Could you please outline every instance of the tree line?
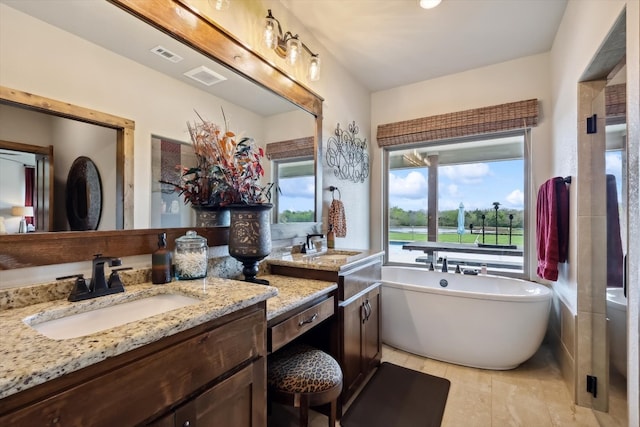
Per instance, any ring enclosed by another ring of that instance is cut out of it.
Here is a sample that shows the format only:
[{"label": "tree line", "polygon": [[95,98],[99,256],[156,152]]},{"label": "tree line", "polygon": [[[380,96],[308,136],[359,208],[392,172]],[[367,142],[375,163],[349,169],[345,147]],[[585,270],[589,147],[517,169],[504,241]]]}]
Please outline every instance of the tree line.
[{"label": "tree line", "polygon": [[280,223],[305,222],[310,222],[314,221],[314,210],[302,211],[292,211],[288,209],[278,214],[280,215],[278,219]]},{"label": "tree line", "polygon": [[[395,206],[390,209],[389,216],[390,226],[417,226],[426,227],[428,224],[428,216],[426,210],[405,210]],[[465,229],[468,229],[472,223],[475,230],[480,230],[482,226],[482,215],[485,215],[485,227],[494,227],[496,223],[495,220],[495,210],[490,208],[483,210],[477,209],[464,212],[465,222]],[[498,227],[509,227],[509,216],[513,215],[512,228],[524,228],[524,211],[513,209],[498,209]],[[438,227],[452,227],[456,228],[458,225],[458,209],[451,210],[438,211]]]}]

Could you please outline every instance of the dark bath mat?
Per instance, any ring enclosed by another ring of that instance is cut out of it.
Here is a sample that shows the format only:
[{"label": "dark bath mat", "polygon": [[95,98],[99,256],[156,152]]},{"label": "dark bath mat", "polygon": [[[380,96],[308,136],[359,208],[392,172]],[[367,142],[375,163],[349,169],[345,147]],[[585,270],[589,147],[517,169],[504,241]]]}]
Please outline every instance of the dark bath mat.
[{"label": "dark bath mat", "polygon": [[342,418],[341,427],[440,427],[450,386],[450,381],[445,379],[384,362],[380,366],[371,379],[354,401]]}]

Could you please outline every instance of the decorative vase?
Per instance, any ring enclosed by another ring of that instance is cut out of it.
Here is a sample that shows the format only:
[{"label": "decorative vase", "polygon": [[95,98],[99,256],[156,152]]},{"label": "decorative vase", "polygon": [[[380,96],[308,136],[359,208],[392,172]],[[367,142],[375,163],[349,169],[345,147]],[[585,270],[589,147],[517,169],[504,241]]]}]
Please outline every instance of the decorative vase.
[{"label": "decorative vase", "polygon": [[230,211],[227,207],[215,206],[192,206],[196,214],[196,227],[226,227],[230,226]]},{"label": "decorative vase", "polygon": [[272,252],[269,214],[273,204],[266,203],[264,204],[241,204],[229,205],[231,213],[229,235],[229,254],[243,264],[243,273],[245,277],[245,281],[264,284],[268,284],[268,281],[256,278],[258,271],[258,263]]}]

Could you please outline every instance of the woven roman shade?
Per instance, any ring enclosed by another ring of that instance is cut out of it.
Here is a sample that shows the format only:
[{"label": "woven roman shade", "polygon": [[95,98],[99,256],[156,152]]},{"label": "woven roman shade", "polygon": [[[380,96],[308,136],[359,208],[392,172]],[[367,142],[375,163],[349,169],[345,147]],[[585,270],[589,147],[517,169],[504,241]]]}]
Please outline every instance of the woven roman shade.
[{"label": "woven roman shade", "polygon": [[605,101],[607,124],[624,123],[626,120],[626,84],[618,84],[605,87]]},{"label": "woven roman shade", "polygon": [[266,149],[267,159],[274,160],[314,156],[314,137],[305,137],[296,139],[282,141],[270,143],[267,144]]},{"label": "woven roman shade", "polygon": [[426,117],[394,123],[379,125],[377,132],[377,140],[379,147],[383,147],[476,135],[493,133],[536,126],[538,122],[538,99],[527,100],[509,103]]}]

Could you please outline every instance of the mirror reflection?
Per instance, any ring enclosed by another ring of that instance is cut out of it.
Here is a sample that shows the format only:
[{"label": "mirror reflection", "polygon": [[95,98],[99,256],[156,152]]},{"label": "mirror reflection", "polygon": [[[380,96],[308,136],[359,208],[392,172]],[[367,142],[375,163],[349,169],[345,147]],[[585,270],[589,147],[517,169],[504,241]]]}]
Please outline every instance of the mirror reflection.
[{"label": "mirror reflection", "polygon": [[[27,219],[28,231],[72,231],[68,221],[65,199],[68,174],[75,159],[83,155],[92,159],[100,173],[102,184],[102,200],[103,206],[99,229],[106,230],[116,229],[116,130],[8,105],[0,105],[0,140],[5,141],[0,146],[0,166],[3,171],[3,179],[0,185],[0,215],[7,217],[7,210],[16,205],[32,206],[35,214]],[[5,220],[7,233],[19,232],[16,217]],[[51,173],[53,181],[49,182]]]},{"label": "mirror reflection", "polygon": [[37,211],[44,214],[49,209],[42,209],[50,205],[53,195],[51,187],[51,162],[53,155],[53,146],[42,147],[16,143],[0,139],[0,208],[0,234],[9,233],[20,233],[36,231],[36,225],[42,230],[48,230],[50,226],[50,218],[48,214],[41,217],[35,215],[37,208],[43,206]]},{"label": "mirror reflection", "polygon": [[607,113],[606,124],[605,179],[607,254],[607,280],[606,303],[607,311],[611,374],[611,385],[615,390],[616,386],[623,388],[626,381],[627,371],[627,306],[624,262],[627,251],[627,177],[627,130],[625,109],[626,93],[626,67],[622,67],[609,79],[605,88],[605,94]]},{"label": "mirror reflection", "polygon": [[314,190],[315,186],[314,177],[314,159],[312,157],[292,160],[278,160],[274,161],[274,175],[281,191],[275,193],[277,209],[275,211],[277,223],[312,222],[315,220],[314,215]]},{"label": "mirror reflection", "polygon": [[[315,117],[283,99],[212,61],[107,2],[88,2],[66,1],[54,2],[1,0],[4,30],[13,43],[2,42],[3,56],[8,78],[4,80],[8,86],[65,101],[70,98],[104,112],[130,118],[135,121],[135,169],[134,173],[135,203],[134,228],[165,227],[162,215],[176,209],[171,202],[163,208],[159,186],[152,173],[157,157],[154,150],[154,141],[159,139],[181,144],[186,152],[191,148],[185,123],[194,119],[194,109],[221,124],[220,107],[224,109],[235,132],[251,135],[261,146],[271,142],[315,135]],[[53,205],[54,219],[51,226],[37,231],[68,230],[63,205],[59,208],[58,195],[64,200],[63,180],[73,159],[83,155],[105,162],[113,160],[111,164],[99,165],[105,192],[116,193],[116,182],[123,178],[117,175],[115,135],[110,140],[86,135],[81,141],[67,138],[63,149],[54,148],[56,153],[64,151],[64,163],[58,164],[59,156],[55,156],[56,183],[52,192],[56,198]],[[112,204],[105,200],[99,230],[117,229],[118,218]],[[179,226],[193,225],[194,215],[183,203],[179,203]],[[26,135],[17,135],[11,140],[41,145],[48,141]],[[265,157],[266,182],[273,180],[270,163]],[[23,80],[19,74],[20,69],[30,69],[32,74]],[[98,154],[88,143],[100,145],[102,151]],[[23,51],[31,52],[26,58]],[[115,21],[118,31],[113,31]]]}]

